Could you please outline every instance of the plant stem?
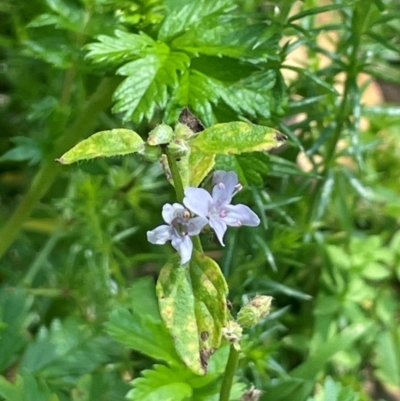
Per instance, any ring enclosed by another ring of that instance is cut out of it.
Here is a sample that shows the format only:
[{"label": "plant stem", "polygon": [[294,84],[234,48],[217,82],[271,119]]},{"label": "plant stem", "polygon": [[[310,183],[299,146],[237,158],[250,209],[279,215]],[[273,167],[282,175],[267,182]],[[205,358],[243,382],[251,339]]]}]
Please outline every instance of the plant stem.
[{"label": "plant stem", "polygon": [[324,160],[324,169],[323,174],[324,178],[319,181],[317,185],[311,206],[309,209],[309,224],[314,220],[321,192],[327,177],[335,162],[335,157],[337,145],[341,137],[342,132],[349,118],[348,108],[350,103],[350,95],[352,90],[358,92],[357,79],[360,63],[358,54],[362,35],[368,23],[368,19],[369,8],[360,8],[355,7],[351,22],[351,30],[352,34],[351,39],[351,52],[348,59],[348,67],[346,80],[344,86],[344,90],[341,102],[336,115],[336,125],[331,139],[327,144]]},{"label": "plant stem", "polygon": [[231,345],[228,359],[222,383],[220,392],[219,401],[229,401],[230,394],[234,376],[237,369],[239,358],[239,351],[236,350],[233,345]]},{"label": "plant stem", "polygon": [[62,166],[53,161],[55,158],[60,156],[73,146],[88,133],[97,120],[99,114],[111,104],[111,98],[113,93],[120,81],[120,78],[105,78],[100,84],[96,91],[86,103],[80,115],[72,126],[66,130],[54,147],[53,151],[47,159],[43,163],[33,180],[31,186],[0,233],[0,259],[18,235],[25,221],[30,215],[38,201],[43,197],[50,187],[61,170]]},{"label": "plant stem", "polygon": [[184,194],[184,190],[182,180],[179,171],[177,163],[174,157],[173,157],[168,149],[166,149],[166,153],[168,162],[168,165],[170,169],[175,190],[178,202],[182,203],[183,202]]},{"label": "plant stem", "polygon": [[[166,147],[165,152],[167,157],[168,163],[171,173],[178,202],[183,203],[184,193],[184,189],[182,181],[177,163],[174,157]],[[198,235],[191,237],[193,242],[194,247],[197,251],[202,252],[203,251],[200,239]]]}]

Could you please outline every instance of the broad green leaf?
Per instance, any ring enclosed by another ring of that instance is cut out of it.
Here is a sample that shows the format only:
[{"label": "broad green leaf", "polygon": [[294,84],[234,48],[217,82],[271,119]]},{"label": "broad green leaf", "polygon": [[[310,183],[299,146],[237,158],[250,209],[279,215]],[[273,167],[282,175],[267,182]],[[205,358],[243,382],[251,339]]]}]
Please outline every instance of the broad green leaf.
[{"label": "broad green leaf", "polygon": [[272,148],[279,146],[284,143],[285,137],[276,130],[272,128],[263,126],[256,125],[244,122],[232,122],[228,123],[217,124],[208,128],[203,131],[195,138],[190,142],[204,153],[221,154],[239,154],[249,152],[262,151],[266,151]]},{"label": "broad green leaf", "polygon": [[197,187],[203,180],[211,170],[215,163],[215,154],[206,154],[200,151],[200,150],[193,146],[191,149],[189,160],[189,167],[190,175],[189,186]]},{"label": "broad green leaf", "polygon": [[145,57],[130,62],[120,68],[117,72],[119,75],[128,76],[117,89],[114,95],[117,102],[114,107],[114,111],[124,113],[125,120],[133,119],[133,121],[140,122],[145,118],[150,119],[158,107],[165,108],[169,95],[169,91],[178,84],[178,73],[186,70],[189,64],[190,58],[184,53],[171,51],[169,47],[163,43],[157,42]]},{"label": "broad green leaf", "polygon": [[176,350],[188,367],[197,374],[201,375],[207,373],[207,362],[209,357],[220,345],[222,329],[227,320],[226,301],[227,285],[218,265],[214,261],[198,251],[194,251],[190,262],[182,267],[179,262],[179,256],[175,255],[161,270],[157,284],[157,293],[162,317],[175,342]]},{"label": "broad green leaf", "polygon": [[112,130],[99,132],[80,142],[57,160],[62,164],[70,164],[82,160],[86,160],[101,157],[107,157],[119,155],[123,155],[140,152],[144,150],[144,142],[140,136],[134,131],[127,129],[114,129]]},{"label": "broad green leaf", "polygon": [[170,335],[165,328],[164,324],[160,321],[155,321],[154,318],[139,314],[134,311],[131,312],[124,308],[118,308],[111,313],[109,321],[106,325],[106,329],[114,338],[128,347],[145,354],[155,359],[162,360],[168,363],[172,363],[181,364],[180,359],[176,352],[175,347]]}]

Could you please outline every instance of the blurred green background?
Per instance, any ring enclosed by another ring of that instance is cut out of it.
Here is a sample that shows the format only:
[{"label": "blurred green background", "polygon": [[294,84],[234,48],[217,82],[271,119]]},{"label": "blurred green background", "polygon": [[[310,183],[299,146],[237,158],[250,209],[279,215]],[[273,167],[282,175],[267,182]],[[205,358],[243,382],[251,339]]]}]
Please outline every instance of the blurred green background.
[{"label": "blurred green background", "polygon": [[[400,400],[400,88],[400,6],[396,0],[216,1],[212,11],[206,1],[151,0],[145,1],[117,0],[0,0],[0,374],[0,400],[122,400],[131,387],[129,383],[155,361],[119,342],[104,329],[113,308],[140,302],[140,292],[135,285],[145,276],[154,281],[173,248],[149,245],[145,232],[161,224],[161,205],[174,201],[174,195],[159,165],[133,156],[97,160],[70,166],[60,166],[53,160],[93,132],[120,127],[132,128],[144,137],[161,120],[173,125],[186,104],[206,125],[243,119],[280,129],[288,138],[287,144],[271,153],[218,158],[217,167],[236,170],[245,188],[234,200],[251,206],[263,220],[258,229],[230,229],[223,250],[211,235],[202,235],[205,251],[219,263],[228,283],[234,312],[256,293],[274,296],[273,313],[245,335],[237,380],[264,390],[261,400]],[[121,66],[133,59],[148,60],[131,49],[127,37],[114,31],[137,34],[141,32],[185,56],[187,71],[173,75],[174,65],[162,75],[148,79],[146,62],[132,71]],[[163,37],[164,19],[176,14],[179,27],[174,38]],[[124,78],[124,91],[114,92]]]}]

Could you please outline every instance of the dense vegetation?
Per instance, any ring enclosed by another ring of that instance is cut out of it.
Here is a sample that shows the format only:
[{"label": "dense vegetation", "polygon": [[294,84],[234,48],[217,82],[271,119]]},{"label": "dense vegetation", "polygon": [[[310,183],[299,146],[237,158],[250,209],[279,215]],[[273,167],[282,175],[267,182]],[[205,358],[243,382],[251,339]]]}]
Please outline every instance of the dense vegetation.
[{"label": "dense vegetation", "polygon": [[[0,399],[8,401],[39,401],[158,400],[223,400],[314,401],[399,400],[400,382],[400,141],[400,106],[377,99],[380,84],[400,85],[400,8],[395,0],[274,1],[246,0],[22,0],[15,2],[0,0],[0,117]],[[161,124],[174,127],[187,106],[210,131],[215,124],[242,121],[279,130],[287,139],[283,145],[263,152],[219,151],[212,169],[235,171],[243,188],[233,202],[247,204],[261,219],[259,226],[228,229],[223,248],[211,229],[199,235],[206,255],[218,263],[229,288],[230,314],[235,318],[240,308],[259,294],[273,296],[271,313],[243,332],[235,378],[230,396],[218,394],[229,369],[233,348],[225,339],[208,362],[208,374],[199,376],[175,348],[187,327],[166,328],[160,314],[154,286],[162,268],[176,257],[173,247],[149,244],[146,233],[162,223],[161,207],[178,199],[158,160],[158,154],[116,156],[63,165],[54,161],[92,133],[123,128],[135,131],[145,142],[153,129]]]}]

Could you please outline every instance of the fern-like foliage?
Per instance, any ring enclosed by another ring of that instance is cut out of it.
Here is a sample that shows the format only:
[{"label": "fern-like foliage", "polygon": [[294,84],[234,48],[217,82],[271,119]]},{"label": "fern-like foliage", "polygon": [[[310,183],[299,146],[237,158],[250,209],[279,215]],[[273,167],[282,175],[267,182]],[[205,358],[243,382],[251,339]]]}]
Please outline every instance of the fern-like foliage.
[{"label": "fern-like foliage", "polygon": [[166,110],[165,117],[166,122],[176,121],[179,110],[188,105],[208,126],[217,120],[214,116],[222,104],[233,113],[250,117],[260,116],[268,119],[274,110],[273,91],[276,84],[276,71],[266,68],[269,62],[280,62],[277,47],[279,38],[272,20],[267,23],[259,21],[255,18],[247,20],[247,15],[234,12],[235,4],[230,0],[220,0],[215,2],[198,1],[183,5],[178,2],[170,2],[168,11],[159,28],[156,40],[143,33],[137,34],[117,30],[114,37],[104,35],[98,36],[98,42],[89,44],[87,56],[96,63],[116,65],[118,74],[126,77],[115,93],[115,102],[114,111],[123,114],[125,120],[131,119],[138,124],[144,119],[150,120],[157,109]]}]

